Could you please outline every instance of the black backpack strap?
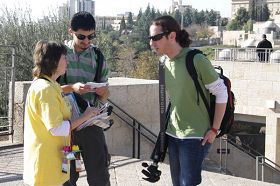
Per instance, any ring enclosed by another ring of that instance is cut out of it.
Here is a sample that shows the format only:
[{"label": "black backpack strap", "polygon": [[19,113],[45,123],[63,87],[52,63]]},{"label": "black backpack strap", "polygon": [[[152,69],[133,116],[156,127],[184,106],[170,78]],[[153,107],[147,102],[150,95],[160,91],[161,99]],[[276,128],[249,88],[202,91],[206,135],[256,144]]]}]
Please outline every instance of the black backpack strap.
[{"label": "black backpack strap", "polygon": [[186,66],[187,70],[194,82],[194,84],[196,88],[197,94],[197,104],[199,104],[199,95],[198,95],[199,93],[203,101],[208,112],[210,118],[211,113],[210,111],[210,107],[207,100],[205,95],[199,83],[198,79],[198,75],[194,65],[194,60],[193,60],[195,55],[198,54],[203,54],[202,51],[196,49],[192,49],[194,50],[189,51],[187,55],[186,56]]},{"label": "black backpack strap", "polygon": [[97,64],[96,74],[95,75],[94,82],[100,83],[101,79],[102,69],[104,60],[104,56],[100,50],[99,48],[95,47],[93,48],[95,53],[97,56],[96,62]]}]

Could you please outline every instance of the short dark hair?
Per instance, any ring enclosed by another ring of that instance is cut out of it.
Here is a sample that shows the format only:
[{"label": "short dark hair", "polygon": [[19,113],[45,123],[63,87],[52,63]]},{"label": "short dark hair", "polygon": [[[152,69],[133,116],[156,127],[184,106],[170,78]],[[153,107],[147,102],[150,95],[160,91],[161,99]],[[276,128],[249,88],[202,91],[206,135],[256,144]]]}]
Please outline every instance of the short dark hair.
[{"label": "short dark hair", "polygon": [[264,34],[263,33],[262,38],[266,39],[266,34]]},{"label": "short dark hair", "polygon": [[53,41],[43,40],[39,40],[41,41],[38,41],[35,47],[33,56],[34,64],[33,73],[33,77],[39,77],[43,75],[52,76],[55,72],[58,66],[58,64],[62,54],[66,56],[67,51],[66,47],[61,43]]},{"label": "short dark hair", "polygon": [[152,21],[152,25],[159,26],[163,27],[162,28],[162,32],[176,32],[176,40],[180,45],[182,47],[189,47],[192,41],[190,40],[188,32],[180,27],[179,23],[171,16],[166,15],[164,16],[159,17]]},{"label": "short dark hair", "polygon": [[73,31],[77,31],[77,30],[81,29],[86,31],[95,30],[96,26],[95,20],[93,16],[88,12],[84,11],[80,11],[82,12],[76,12],[78,13],[74,14],[71,20],[71,24],[70,26]]}]

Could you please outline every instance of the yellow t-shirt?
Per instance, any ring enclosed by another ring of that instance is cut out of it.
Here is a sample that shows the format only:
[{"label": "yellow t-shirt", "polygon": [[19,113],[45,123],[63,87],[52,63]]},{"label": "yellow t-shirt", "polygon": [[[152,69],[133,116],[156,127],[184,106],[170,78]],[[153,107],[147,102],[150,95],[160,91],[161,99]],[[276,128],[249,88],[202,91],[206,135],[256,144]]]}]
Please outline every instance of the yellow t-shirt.
[{"label": "yellow t-shirt", "polygon": [[70,144],[70,138],[62,136],[54,136],[50,133],[50,129],[59,126],[63,120],[68,120],[71,116],[71,107],[69,103],[63,95],[62,90],[59,84],[45,76],[49,81],[42,79],[35,80],[30,87],[27,95],[25,108],[24,129],[24,169],[23,178],[25,183],[31,185],[50,186],[61,185],[69,179],[69,174],[62,173],[62,157],[63,159],[62,147]]}]

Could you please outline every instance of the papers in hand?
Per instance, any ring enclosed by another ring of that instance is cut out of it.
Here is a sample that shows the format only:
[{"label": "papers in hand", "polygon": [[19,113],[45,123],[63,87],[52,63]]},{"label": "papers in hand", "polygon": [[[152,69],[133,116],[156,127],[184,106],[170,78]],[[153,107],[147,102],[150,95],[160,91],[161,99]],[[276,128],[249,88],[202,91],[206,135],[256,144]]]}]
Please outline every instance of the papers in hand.
[{"label": "papers in hand", "polygon": [[[104,112],[91,118],[83,123],[78,127],[77,126],[77,130],[80,130],[88,126],[96,125],[104,129],[110,127],[110,121],[108,120],[109,116],[108,112]],[[75,97],[73,93],[66,94],[66,95],[72,107],[72,113],[71,120],[73,120],[81,116],[80,110],[77,104]],[[100,113],[101,112],[104,111],[110,105],[107,103],[103,105],[99,108]]]},{"label": "papers in hand", "polygon": [[108,82],[100,83],[91,82],[87,82],[86,85],[89,85],[91,88],[92,89],[103,87],[107,86],[110,84]]}]

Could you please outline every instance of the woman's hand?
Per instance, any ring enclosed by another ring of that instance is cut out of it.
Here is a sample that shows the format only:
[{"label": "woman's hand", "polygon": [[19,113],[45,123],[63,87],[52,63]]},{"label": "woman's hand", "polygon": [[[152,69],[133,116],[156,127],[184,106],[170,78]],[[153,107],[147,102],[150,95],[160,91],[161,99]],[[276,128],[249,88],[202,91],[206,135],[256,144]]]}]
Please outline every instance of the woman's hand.
[{"label": "woman's hand", "polygon": [[83,118],[84,116],[86,120],[90,119],[90,118],[95,116],[101,113],[99,111],[97,108],[91,107],[87,107],[83,114],[82,113]]},{"label": "woman's hand", "polygon": [[105,101],[103,100],[107,100],[109,96],[109,91],[107,86],[104,87],[96,88],[95,91],[97,95],[99,95],[100,100]]}]

